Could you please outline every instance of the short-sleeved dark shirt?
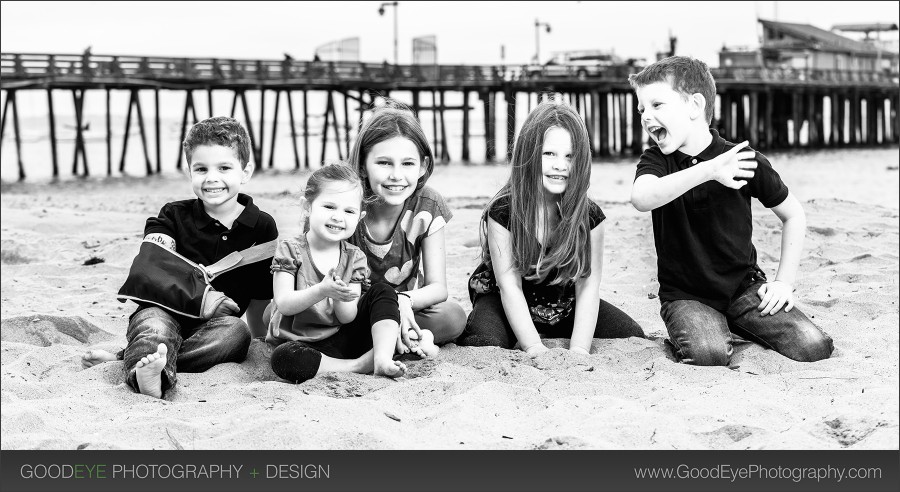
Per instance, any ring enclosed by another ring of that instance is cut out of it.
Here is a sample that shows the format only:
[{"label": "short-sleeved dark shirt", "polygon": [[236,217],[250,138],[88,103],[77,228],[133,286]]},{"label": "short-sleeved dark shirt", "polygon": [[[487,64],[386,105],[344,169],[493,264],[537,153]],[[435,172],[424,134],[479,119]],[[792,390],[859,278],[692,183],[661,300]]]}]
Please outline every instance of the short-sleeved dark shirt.
[{"label": "short-sleeved dark shirt", "polygon": [[[232,225],[230,230],[206,213],[202,202],[198,199],[171,202],[163,206],[158,216],[149,218],[146,223],[144,234],[159,233],[172,237],[176,243],[176,252],[197,263],[209,266],[231,253],[276,239],[279,234],[274,219],[254,205],[251,196],[239,193],[238,200],[245,208]],[[271,300],[273,293],[273,282],[270,270],[271,260],[265,260],[234,269],[219,276],[212,281],[213,288],[225,294],[241,307],[239,316],[244,313],[252,299]]]},{"label": "short-sleeved dark shirt", "polygon": [[[550,283],[556,276],[559,270],[552,268],[542,283],[522,277],[522,288],[533,322],[554,325],[574,313],[575,289],[576,278],[554,285]],[[492,267],[483,261],[469,278],[469,295],[473,304],[478,296],[488,293],[498,292]],[[490,205],[488,216],[508,231],[510,220],[510,204],[508,195],[499,198]],[[589,200],[588,217],[590,230],[592,230],[606,218],[600,207]]]},{"label": "short-sleeved dark shirt", "polygon": [[[707,181],[693,188],[681,196],[651,212],[658,261],[659,297],[661,302],[677,300],[696,300],[723,311],[736,293],[747,286],[752,275],[761,272],[757,264],[757,254],[752,242],[752,224],[751,197],[755,197],[767,208],[777,206],[787,198],[789,190],[763,154],[756,152],[758,166],[748,184],[738,189],[729,188],[714,180]],[[736,145],[722,139],[716,130],[710,129],[712,141],[708,147],[695,157],[677,151],[665,156],[656,145],[644,152],[637,167],[635,179],[646,174],[662,177],[684,170],[700,162],[711,160],[732,148]]]}]

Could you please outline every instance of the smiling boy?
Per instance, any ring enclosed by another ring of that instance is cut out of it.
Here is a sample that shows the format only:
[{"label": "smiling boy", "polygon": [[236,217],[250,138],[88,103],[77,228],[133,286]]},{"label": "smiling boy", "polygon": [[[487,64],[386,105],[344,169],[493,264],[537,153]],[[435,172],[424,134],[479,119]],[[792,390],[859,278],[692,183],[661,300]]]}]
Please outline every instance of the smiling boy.
[{"label": "smiling boy", "polygon": [[[155,305],[139,302],[139,308],[132,314],[126,334],[127,347],[117,355],[98,350],[91,350],[82,357],[84,367],[116,358],[123,359],[126,381],[136,392],[159,398],[176,382],[176,372],[202,372],[220,363],[243,361],[248,351],[252,333],[261,335],[266,332],[261,315],[272,295],[272,278],[267,261],[258,261],[215,277],[211,289],[205,294],[203,319],[192,318]],[[254,205],[251,197],[239,192],[253,175],[254,165],[249,162],[250,142],[247,132],[238,121],[227,117],[213,117],[195,124],[183,142],[192,189],[197,198],[167,203],[157,217],[150,217],[145,224],[144,240],[155,242],[196,263],[209,266],[234,252],[277,239],[278,233],[274,219]],[[247,324],[240,318],[246,311]],[[177,278],[171,284],[177,286]]]},{"label": "smiling boy", "polygon": [[[731,365],[734,333],[772,349],[792,359],[809,362],[829,358],[833,349],[833,341],[794,306],[793,290],[806,228],[805,214],[799,201],[792,195],[766,157],[748,147],[748,143],[732,144],[711,128],[716,90],[714,79],[703,61],[677,55],[658,61],[628,79],[636,93],[642,126],[655,142],[639,159],[630,202],[641,212],[651,211],[658,262],[660,310],[677,357],[683,362],[698,365]],[[751,196],[773,211],[783,224],[780,261],[775,280],[769,281],[757,264],[757,254],[752,242]]]}]

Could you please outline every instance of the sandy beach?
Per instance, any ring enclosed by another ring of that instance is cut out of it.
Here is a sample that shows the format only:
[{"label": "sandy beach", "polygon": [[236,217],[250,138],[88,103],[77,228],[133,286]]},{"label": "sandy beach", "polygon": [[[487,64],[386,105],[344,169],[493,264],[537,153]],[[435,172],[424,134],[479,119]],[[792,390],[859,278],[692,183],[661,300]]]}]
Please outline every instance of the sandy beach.
[{"label": "sandy beach", "polygon": [[[127,318],[135,306],[114,299],[139,247],[145,220],[168,201],[192,197],[188,181],[172,172],[161,177],[63,182],[59,184],[3,184],[0,205],[2,216],[2,449],[798,449],[898,449],[898,348],[898,199],[898,150],[839,150],[769,155],[774,166],[806,209],[808,230],[795,293],[799,308],[835,339],[834,357],[815,363],[798,363],[753,344],[738,344],[735,370],[677,364],[664,344],[665,328],[660,318],[650,214],[637,212],[628,202],[634,171],[634,159],[595,164],[590,195],[607,214],[605,262],[601,296],[638,320],[651,339],[595,340],[589,357],[567,353],[567,340],[548,340],[552,350],[533,358],[518,351],[445,345],[435,361],[405,360],[410,373],[397,380],[365,375],[325,374],[298,386],[279,382],[269,368],[265,343],[254,340],[247,361],[220,365],[202,374],[179,373],[179,383],[162,401],[136,394],[125,384],[121,361],[81,369],[80,356],[89,347],[114,351],[124,346]],[[449,295],[470,310],[465,283],[479,255],[478,222],[482,208],[507,178],[507,166],[440,165],[428,183],[445,196],[455,216],[448,225],[447,256]],[[297,198],[306,174],[258,172],[245,189],[260,207],[274,216],[284,237],[298,233]],[[754,242],[760,253],[760,266],[771,276],[776,270],[780,245],[780,221],[754,201]]]}]

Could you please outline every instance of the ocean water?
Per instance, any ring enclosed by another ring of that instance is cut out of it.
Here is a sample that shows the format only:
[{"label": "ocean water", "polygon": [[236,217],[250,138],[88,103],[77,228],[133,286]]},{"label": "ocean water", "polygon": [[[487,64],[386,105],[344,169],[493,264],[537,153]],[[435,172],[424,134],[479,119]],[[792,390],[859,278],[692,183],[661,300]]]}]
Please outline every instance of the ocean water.
[{"label": "ocean water", "polygon": [[[110,165],[114,176],[139,176],[147,174],[136,111],[132,116],[124,170],[119,170],[123,155],[125,123],[130,95],[128,91],[112,90],[110,96],[112,148],[108,155],[106,140],[106,95],[103,90],[87,91],[84,104],[86,149],[90,176],[105,176]],[[27,181],[47,181],[53,176],[47,96],[45,91],[19,91],[17,98],[23,165]],[[160,153],[156,153],[155,113],[153,92],[143,91],[140,96],[146,133],[147,154],[154,171],[160,159],[162,173],[178,173],[176,165],[181,154],[180,135],[185,102],[185,92],[162,90],[160,94]],[[275,108],[275,93],[267,92],[265,96],[265,122],[260,140],[260,115],[263,102],[259,91],[247,91],[247,102],[254,140],[263,144],[262,166],[286,171],[295,169],[295,163],[286,98],[283,93],[279,105],[274,154],[271,150]],[[308,153],[311,168],[317,168],[322,162],[322,133],[327,102],[325,92],[309,92],[308,96],[309,148],[304,148],[302,121],[303,105],[300,92],[292,95],[297,136],[297,149],[302,169]],[[55,90],[53,96],[56,118],[57,156],[61,179],[72,179],[75,150],[75,122],[73,97],[70,91]],[[470,163],[484,163],[486,146],[483,105],[476,93],[469,93]],[[340,135],[336,136],[332,124],[328,126],[324,162],[347,158],[349,144],[345,137],[344,97],[338,93],[333,95]],[[18,180],[18,158],[14,139],[12,115],[8,113],[0,156],[0,179],[6,182]],[[234,94],[229,91],[213,91],[212,111],[205,91],[194,91],[194,102],[198,120],[214,115],[231,115]],[[462,161],[462,110],[447,110],[444,119],[450,161]],[[505,99],[498,93],[495,127],[497,148],[494,161],[505,162],[506,130]],[[537,101],[536,94],[520,93],[517,98],[516,132]],[[621,149],[618,106],[610,104],[613,113],[609,116],[608,137],[614,149]],[[435,116],[431,110],[421,110],[418,117],[435,153]],[[355,137],[359,118],[359,104],[352,99],[347,100],[351,141]],[[462,93],[446,91],[444,105],[455,106],[462,105]],[[396,91],[390,96],[409,105],[413,96],[408,92]],[[826,98],[824,112],[826,136],[830,127],[830,103]],[[628,94],[626,102],[626,125],[630,129],[632,96]],[[234,116],[246,125],[248,120],[239,102]],[[421,93],[420,105],[425,107],[433,105],[430,93]],[[800,141],[804,145],[808,134],[805,122],[801,128]],[[623,147],[631,148],[630,130]],[[716,116],[721,113],[720,101],[716,100]],[[876,128],[880,135],[890,129]],[[84,172],[79,158],[78,173]],[[594,128],[595,144],[600,136]],[[441,138],[438,119],[438,139]],[[891,109],[886,105],[886,115]]]}]

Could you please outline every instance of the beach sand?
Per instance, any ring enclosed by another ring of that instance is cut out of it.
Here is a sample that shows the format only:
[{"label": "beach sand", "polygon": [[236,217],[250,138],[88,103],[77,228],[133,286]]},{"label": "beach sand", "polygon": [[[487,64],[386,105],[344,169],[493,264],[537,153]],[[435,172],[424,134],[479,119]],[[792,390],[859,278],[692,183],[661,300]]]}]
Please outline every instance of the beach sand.
[{"label": "beach sand", "polygon": [[[653,339],[594,340],[590,357],[567,353],[568,340],[547,340],[553,349],[532,359],[519,351],[446,345],[435,361],[406,360],[410,373],[397,380],[365,375],[326,374],[298,386],[279,382],[269,369],[265,343],[254,341],[246,362],[223,364],[201,374],[180,373],[178,385],[161,401],[134,393],[125,385],[121,361],[81,369],[80,356],[87,348],[120,349],[132,305],[114,299],[141,241],[144,222],[166,202],[192,197],[188,182],[179,176],[67,182],[60,184],[3,184],[2,196],[2,449],[898,449],[898,151],[894,148],[874,150],[846,150],[770,155],[772,162],[807,211],[808,230],[796,288],[797,305],[835,340],[834,357],[815,363],[798,363],[753,344],[738,344],[735,370],[677,364],[663,342],[666,331],[660,317],[650,214],[637,212],[627,201],[634,172],[633,160],[595,165],[590,193],[607,214],[605,262],[601,296],[634,317]],[[478,221],[482,208],[507,177],[508,167],[452,165],[438,168],[429,183],[446,197],[454,215],[447,232],[448,283],[451,297],[470,310],[465,283],[478,258]],[[260,207],[276,217],[282,237],[298,233],[296,195],[306,175],[258,173],[246,188]],[[764,271],[774,277],[780,248],[780,221],[754,201],[754,239]]]}]

